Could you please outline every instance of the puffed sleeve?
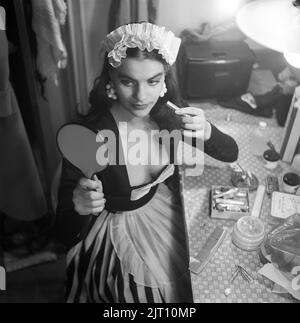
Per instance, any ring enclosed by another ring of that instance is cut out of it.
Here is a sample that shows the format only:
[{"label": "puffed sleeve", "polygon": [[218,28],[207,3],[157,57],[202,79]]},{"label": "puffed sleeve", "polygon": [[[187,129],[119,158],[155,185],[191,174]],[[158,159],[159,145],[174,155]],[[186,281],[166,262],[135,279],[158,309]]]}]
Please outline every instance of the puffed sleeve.
[{"label": "puffed sleeve", "polygon": [[225,162],[234,162],[238,159],[238,155],[239,151],[238,146],[235,140],[230,136],[220,131],[218,128],[211,124],[212,131],[210,139],[204,142],[204,152],[210,156],[218,160]]}]

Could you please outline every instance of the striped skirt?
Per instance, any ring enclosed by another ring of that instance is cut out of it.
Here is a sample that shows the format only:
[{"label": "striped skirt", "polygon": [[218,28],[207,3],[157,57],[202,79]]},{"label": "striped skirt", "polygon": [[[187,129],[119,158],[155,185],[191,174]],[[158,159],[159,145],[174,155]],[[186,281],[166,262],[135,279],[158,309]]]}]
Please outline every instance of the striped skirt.
[{"label": "striped skirt", "polygon": [[188,250],[183,212],[180,197],[173,194],[165,184],[161,183],[152,199],[144,206],[135,210],[115,213],[104,210],[94,223],[85,239],[73,247],[67,255],[67,302],[149,303],[193,302],[190,274],[188,269],[189,263]]}]

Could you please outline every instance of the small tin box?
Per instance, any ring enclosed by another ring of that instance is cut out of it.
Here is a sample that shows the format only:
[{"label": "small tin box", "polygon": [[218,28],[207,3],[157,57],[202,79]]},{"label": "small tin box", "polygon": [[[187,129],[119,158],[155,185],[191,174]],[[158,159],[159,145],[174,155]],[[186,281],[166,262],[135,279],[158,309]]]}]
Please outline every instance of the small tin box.
[{"label": "small tin box", "polygon": [[244,188],[229,186],[212,186],[210,199],[211,205],[211,217],[221,219],[238,220],[241,216],[250,215],[249,204],[249,188]]}]

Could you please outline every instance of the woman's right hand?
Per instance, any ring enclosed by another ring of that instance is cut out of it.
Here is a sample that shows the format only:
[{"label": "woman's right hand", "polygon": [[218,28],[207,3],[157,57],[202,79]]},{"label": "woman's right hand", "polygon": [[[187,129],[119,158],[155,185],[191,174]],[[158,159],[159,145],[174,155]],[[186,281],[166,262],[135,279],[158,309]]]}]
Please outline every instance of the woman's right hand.
[{"label": "woman's right hand", "polygon": [[92,214],[96,216],[104,209],[106,201],[104,197],[102,184],[95,174],[93,180],[86,178],[81,178],[73,192],[73,200],[75,211],[82,215],[87,215]]}]

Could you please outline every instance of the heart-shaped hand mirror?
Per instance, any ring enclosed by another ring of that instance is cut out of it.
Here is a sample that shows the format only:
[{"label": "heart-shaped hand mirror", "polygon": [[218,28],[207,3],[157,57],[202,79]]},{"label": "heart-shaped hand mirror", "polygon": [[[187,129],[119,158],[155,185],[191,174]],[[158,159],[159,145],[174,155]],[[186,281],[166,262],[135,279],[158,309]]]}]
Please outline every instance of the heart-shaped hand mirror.
[{"label": "heart-shaped hand mirror", "polygon": [[105,169],[109,163],[109,153],[104,140],[99,140],[99,136],[96,131],[89,128],[83,125],[74,123],[70,123],[61,127],[57,134],[57,144],[62,156],[79,169],[80,169],[87,178],[92,178],[93,174],[97,173]]}]

